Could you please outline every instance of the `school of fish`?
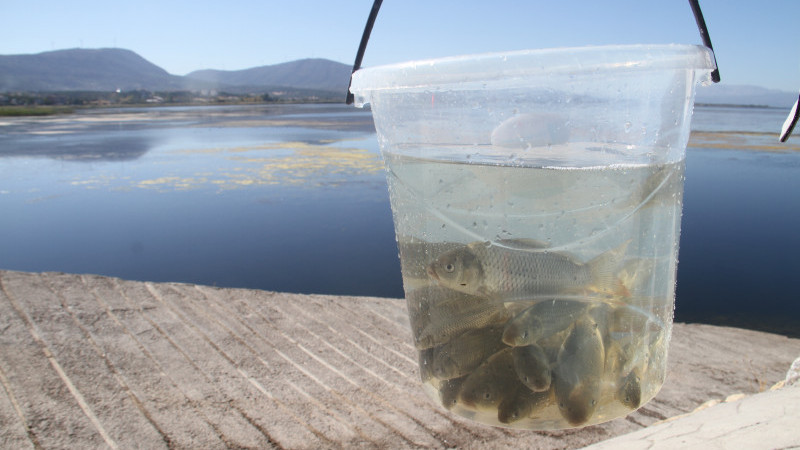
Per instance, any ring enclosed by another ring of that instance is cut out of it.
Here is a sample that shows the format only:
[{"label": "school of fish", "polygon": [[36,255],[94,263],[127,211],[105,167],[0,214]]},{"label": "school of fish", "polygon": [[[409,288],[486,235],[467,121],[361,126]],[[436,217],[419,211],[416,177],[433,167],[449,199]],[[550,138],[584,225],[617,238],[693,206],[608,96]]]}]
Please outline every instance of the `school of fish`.
[{"label": "school of fish", "polygon": [[668,331],[663,322],[637,305],[627,288],[623,267],[627,241],[584,262],[567,253],[549,250],[541,241],[514,239],[490,243],[436,244],[437,254],[431,255],[415,273],[427,279],[427,283],[419,282],[407,294],[411,323],[419,358],[422,381],[436,388],[441,402],[446,408],[493,416],[500,425],[509,425],[558,411],[562,427],[575,427],[597,422],[593,417],[606,405],[635,410],[650,396],[643,386],[649,373],[658,378],[663,371],[656,346],[664,344]]}]

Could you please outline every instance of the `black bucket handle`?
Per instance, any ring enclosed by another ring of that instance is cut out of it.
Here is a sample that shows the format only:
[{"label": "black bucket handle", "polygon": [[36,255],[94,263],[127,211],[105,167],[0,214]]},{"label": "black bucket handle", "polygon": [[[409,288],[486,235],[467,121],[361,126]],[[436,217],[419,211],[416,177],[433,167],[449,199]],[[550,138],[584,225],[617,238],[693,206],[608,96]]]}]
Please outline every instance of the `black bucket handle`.
[{"label": "black bucket handle", "polygon": [[[353,73],[360,69],[363,58],[370,35],[376,18],[383,0],[374,0],[361,40],[357,53],[352,72]],[[713,47],[709,35],[699,4],[699,0],[688,0],[692,10],[704,45],[713,51]],[[720,80],[719,70],[716,68],[711,72],[711,78],[714,83],[718,83]],[[354,96],[350,91],[350,83],[347,90],[346,104],[352,104],[354,101]],[[716,67],[716,59],[714,55],[714,62]]]}]

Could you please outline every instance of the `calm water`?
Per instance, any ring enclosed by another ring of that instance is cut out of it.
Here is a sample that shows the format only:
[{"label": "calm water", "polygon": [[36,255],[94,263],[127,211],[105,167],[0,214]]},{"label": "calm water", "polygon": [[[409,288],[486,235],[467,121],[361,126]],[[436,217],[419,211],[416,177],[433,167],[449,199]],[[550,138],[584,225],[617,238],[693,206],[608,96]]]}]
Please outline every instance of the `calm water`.
[{"label": "calm water", "polygon": [[[138,280],[173,281],[295,292],[401,297],[403,293],[386,185],[370,113],[342,105],[255,106],[251,107],[200,107],[85,111],[64,117],[0,119],[0,269],[94,273]],[[776,137],[787,111],[766,109],[697,108],[688,155],[677,294],[676,320],[737,325],[799,335],[800,297],[794,280],[800,271],[800,137],[778,145]]]}]

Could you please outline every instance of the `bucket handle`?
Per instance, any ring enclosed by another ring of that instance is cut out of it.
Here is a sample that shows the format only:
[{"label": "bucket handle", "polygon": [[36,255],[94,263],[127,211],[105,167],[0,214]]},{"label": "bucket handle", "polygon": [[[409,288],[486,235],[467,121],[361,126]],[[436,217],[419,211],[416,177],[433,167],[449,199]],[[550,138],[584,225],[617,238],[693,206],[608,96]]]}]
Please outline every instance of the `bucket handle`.
[{"label": "bucket handle", "polygon": [[[360,69],[363,58],[370,35],[376,18],[383,0],[374,0],[360,43],[352,71],[353,73]],[[699,0],[688,0],[692,10],[704,45],[712,50],[713,56],[713,49],[708,30],[699,5]],[[720,80],[719,70],[716,68],[711,72],[711,78],[714,83],[718,83]],[[354,101],[354,96],[350,91],[350,83],[347,90],[346,104],[352,104]],[[714,62],[716,67],[716,59],[714,55]]]}]

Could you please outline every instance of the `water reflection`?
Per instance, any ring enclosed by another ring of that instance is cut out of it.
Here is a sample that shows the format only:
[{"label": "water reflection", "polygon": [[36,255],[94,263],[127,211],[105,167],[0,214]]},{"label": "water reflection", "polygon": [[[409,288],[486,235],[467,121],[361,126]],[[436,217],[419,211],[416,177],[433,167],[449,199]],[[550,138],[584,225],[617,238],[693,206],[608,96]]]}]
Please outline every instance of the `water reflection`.
[{"label": "water reflection", "polygon": [[215,142],[227,146],[251,145],[255,142],[295,141],[313,145],[323,145],[340,139],[343,133],[365,135],[375,131],[369,111],[347,112],[339,105],[255,105],[226,107],[177,107],[80,110],[74,114],[63,116],[0,119],[0,157],[41,157],[80,162],[107,161],[114,162],[135,160],[161,145],[171,146],[180,142],[196,143],[198,151]]},{"label": "water reflection", "polygon": [[0,157],[52,158],[65,161],[84,162],[109,161],[116,162],[134,160],[140,158],[152,148],[153,141],[145,136],[111,136],[107,135],[91,136],[82,136],[77,139],[71,135],[49,134],[30,136],[21,139],[17,136],[10,136],[0,137]]},{"label": "water reflection", "polygon": [[[5,175],[0,190],[7,193],[36,193],[35,201],[56,198],[71,189],[122,191],[141,189],[163,192],[173,190],[209,189],[216,192],[245,187],[280,184],[330,187],[348,183],[379,180],[382,167],[374,137],[374,128],[370,114],[339,105],[261,105],[229,107],[187,107],[84,110],[74,115],[39,118],[11,118],[0,122],[0,157],[14,159],[0,165],[0,175]],[[53,166],[40,159],[65,163],[78,162],[87,164]],[[54,185],[53,177],[61,181]]]}]

